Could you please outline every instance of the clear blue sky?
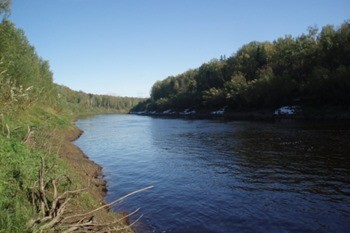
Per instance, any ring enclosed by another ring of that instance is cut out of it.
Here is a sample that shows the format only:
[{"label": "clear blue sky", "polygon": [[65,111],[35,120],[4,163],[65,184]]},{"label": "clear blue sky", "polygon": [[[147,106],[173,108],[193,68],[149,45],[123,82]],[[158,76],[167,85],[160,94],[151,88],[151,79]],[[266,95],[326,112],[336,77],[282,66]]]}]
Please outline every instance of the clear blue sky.
[{"label": "clear blue sky", "polygon": [[254,40],[258,41],[273,40],[288,34],[296,36],[306,32],[308,26],[340,25],[345,20],[350,19],[350,0],[263,0],[259,1],[239,0],[77,0],[13,0],[11,20],[19,27],[24,30],[31,44],[35,46],[39,55],[50,62],[56,83],[63,84],[73,89],[91,93],[127,96],[147,97],[154,82],[199,66],[213,58],[218,58],[222,55],[230,56],[243,45]]}]

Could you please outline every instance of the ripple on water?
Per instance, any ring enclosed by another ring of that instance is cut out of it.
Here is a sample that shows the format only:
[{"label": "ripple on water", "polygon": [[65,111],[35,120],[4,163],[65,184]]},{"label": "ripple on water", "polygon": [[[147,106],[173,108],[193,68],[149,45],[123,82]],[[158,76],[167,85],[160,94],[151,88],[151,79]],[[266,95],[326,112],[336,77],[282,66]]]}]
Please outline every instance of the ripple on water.
[{"label": "ripple on water", "polygon": [[308,123],[225,122],[202,120],[164,119],[127,115],[99,115],[77,121],[78,126],[86,132],[75,142],[89,157],[103,167],[109,190],[105,200],[111,201],[130,192],[149,185],[155,185],[154,189],[132,197],[116,207],[116,210],[131,211],[139,207],[144,216],[138,226],[142,232],[350,232],[350,158],[349,151],[350,131],[348,125],[335,125]]}]

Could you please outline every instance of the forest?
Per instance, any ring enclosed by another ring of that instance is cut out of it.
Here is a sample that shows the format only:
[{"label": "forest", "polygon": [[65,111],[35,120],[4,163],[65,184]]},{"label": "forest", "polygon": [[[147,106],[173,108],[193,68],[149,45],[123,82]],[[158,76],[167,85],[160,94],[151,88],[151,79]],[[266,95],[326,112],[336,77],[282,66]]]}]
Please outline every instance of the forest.
[{"label": "forest", "polygon": [[330,25],[325,26],[320,30],[316,27],[309,27],[306,33],[296,37],[289,35],[279,38],[271,42],[267,41],[261,42],[254,41],[244,45],[230,57],[223,56],[219,59],[213,59],[197,68],[189,70],[176,76],[170,76],[163,80],[155,83],[151,90],[151,98],[141,103],[132,110],[134,111],[161,112],[168,109],[179,111],[190,108],[203,111],[219,109],[225,107],[230,111],[240,111],[278,108],[285,105],[294,105],[309,106],[318,108],[329,106],[348,107],[350,103],[350,21],[346,21],[338,27]]}]

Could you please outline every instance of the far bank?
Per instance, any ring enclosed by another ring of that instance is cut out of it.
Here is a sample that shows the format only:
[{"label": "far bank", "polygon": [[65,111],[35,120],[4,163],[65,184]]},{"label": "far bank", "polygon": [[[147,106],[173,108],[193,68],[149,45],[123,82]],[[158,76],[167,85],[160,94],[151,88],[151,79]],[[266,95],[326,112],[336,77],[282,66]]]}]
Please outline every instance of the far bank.
[{"label": "far bank", "polygon": [[142,115],[158,117],[186,118],[195,119],[212,119],[235,120],[250,120],[268,121],[288,119],[301,120],[333,121],[350,121],[350,109],[347,107],[315,107],[307,106],[303,107],[299,106],[283,106],[276,109],[268,108],[270,109],[246,110],[238,110],[236,111],[228,110],[224,107],[219,109],[211,110],[191,108],[179,111],[168,109],[164,111],[130,111],[129,114]]}]

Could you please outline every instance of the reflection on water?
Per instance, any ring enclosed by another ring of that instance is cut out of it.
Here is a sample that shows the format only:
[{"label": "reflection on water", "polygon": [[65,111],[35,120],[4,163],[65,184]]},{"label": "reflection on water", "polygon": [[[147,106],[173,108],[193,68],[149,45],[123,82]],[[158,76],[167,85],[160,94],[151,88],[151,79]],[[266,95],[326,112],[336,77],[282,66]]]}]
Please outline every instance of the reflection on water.
[{"label": "reflection on water", "polygon": [[104,168],[109,190],[105,200],[111,201],[134,190],[150,185],[155,185],[154,189],[133,197],[116,208],[120,210],[132,211],[140,206],[144,217],[138,227],[141,232],[346,232],[350,230],[350,126],[343,124],[335,125],[316,123],[277,122],[273,123],[253,122],[223,122],[204,120],[158,119],[147,117],[124,115],[100,115],[78,121],[78,126],[86,132],[76,143],[88,156]]}]

